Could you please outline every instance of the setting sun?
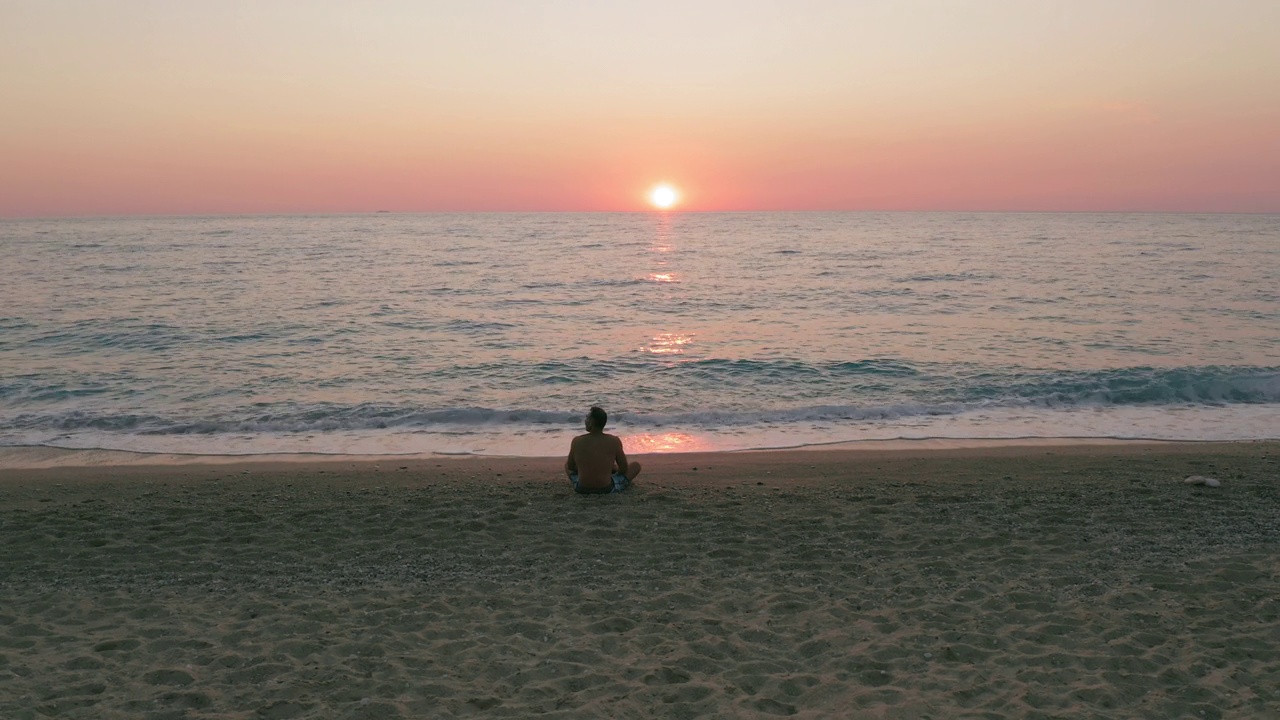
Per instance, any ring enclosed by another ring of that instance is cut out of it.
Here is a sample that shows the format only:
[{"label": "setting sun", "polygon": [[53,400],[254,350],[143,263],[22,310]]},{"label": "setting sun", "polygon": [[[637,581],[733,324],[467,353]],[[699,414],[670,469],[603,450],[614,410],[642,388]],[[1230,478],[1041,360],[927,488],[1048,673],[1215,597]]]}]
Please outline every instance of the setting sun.
[{"label": "setting sun", "polygon": [[669,185],[663,184],[655,187],[650,194],[650,201],[656,207],[662,209],[668,209],[675,205],[679,197],[676,189]]}]

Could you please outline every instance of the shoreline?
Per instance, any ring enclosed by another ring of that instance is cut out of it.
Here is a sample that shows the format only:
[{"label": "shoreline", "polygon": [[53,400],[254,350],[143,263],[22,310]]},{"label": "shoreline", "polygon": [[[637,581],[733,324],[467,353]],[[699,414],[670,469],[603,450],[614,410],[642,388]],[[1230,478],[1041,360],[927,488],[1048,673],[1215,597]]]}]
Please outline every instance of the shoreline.
[{"label": "shoreline", "polygon": [[[541,463],[562,458],[558,455],[512,455],[465,453],[353,454],[339,453],[265,453],[219,454],[153,452],[92,448],[64,448],[45,445],[23,446],[0,446],[0,476],[24,470],[217,466],[269,466],[377,465],[401,462],[418,464],[443,460],[467,462],[489,461],[494,462],[525,461]],[[1183,453],[1230,447],[1280,446],[1280,439],[1230,440],[1178,440],[1069,437],[977,438],[940,438],[838,441],[790,446],[707,451],[643,452],[630,454],[633,459],[723,457],[799,453],[897,454],[902,455],[976,451],[1031,452],[1048,448],[1070,452],[1107,448]]]},{"label": "shoreline", "polygon": [[[997,467],[1002,480],[1028,476],[1022,467],[1057,466],[1065,477],[1096,478],[1112,475],[1135,463],[1162,467],[1168,482],[1178,482],[1220,462],[1269,462],[1280,457],[1280,441],[1176,443],[1130,441],[1037,443],[1004,442],[957,446],[947,442],[912,441],[774,450],[642,454],[630,456],[644,467],[632,490],[616,498],[648,493],[716,491],[738,487],[766,486],[774,490],[856,486],[897,476],[899,484],[971,482],[991,482]],[[187,486],[241,487],[266,490],[297,486],[331,490],[372,486],[409,491],[425,487],[450,487],[462,492],[492,488],[558,494],[567,490],[562,457],[470,456],[189,456],[125,454],[126,463],[112,451],[78,451],[68,456],[59,451],[43,462],[14,468],[0,464],[0,489],[10,492],[11,499],[63,495],[92,499],[111,488],[132,495],[149,488]]]}]

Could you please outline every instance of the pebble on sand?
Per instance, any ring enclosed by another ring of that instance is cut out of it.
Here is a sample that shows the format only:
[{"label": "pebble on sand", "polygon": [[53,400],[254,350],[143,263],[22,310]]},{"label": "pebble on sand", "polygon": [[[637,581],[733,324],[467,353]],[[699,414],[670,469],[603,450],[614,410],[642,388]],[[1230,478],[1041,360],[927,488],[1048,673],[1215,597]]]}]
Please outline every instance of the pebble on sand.
[{"label": "pebble on sand", "polygon": [[1199,475],[1192,475],[1184,479],[1183,483],[1190,485],[1205,485],[1209,487],[1219,487],[1221,483],[1218,479]]}]

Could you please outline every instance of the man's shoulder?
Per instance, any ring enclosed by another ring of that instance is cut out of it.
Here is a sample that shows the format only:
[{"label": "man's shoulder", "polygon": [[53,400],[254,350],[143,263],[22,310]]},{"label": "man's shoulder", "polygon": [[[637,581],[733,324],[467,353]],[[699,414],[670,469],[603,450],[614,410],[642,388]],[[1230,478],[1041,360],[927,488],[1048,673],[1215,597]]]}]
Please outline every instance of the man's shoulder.
[{"label": "man's shoulder", "polygon": [[595,433],[588,432],[574,437],[571,443],[588,442],[594,442],[596,443],[603,442],[611,444],[621,444],[621,440],[618,436],[603,432]]}]

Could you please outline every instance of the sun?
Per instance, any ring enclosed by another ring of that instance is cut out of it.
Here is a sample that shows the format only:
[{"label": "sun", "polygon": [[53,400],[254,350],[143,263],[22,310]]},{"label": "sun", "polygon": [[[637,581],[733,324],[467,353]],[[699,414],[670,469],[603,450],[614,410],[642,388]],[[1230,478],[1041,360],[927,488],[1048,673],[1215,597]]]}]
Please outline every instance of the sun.
[{"label": "sun", "polygon": [[679,195],[676,189],[670,185],[666,184],[660,184],[652,189],[649,195],[650,202],[656,207],[660,209],[668,209],[674,206],[679,199]]}]

